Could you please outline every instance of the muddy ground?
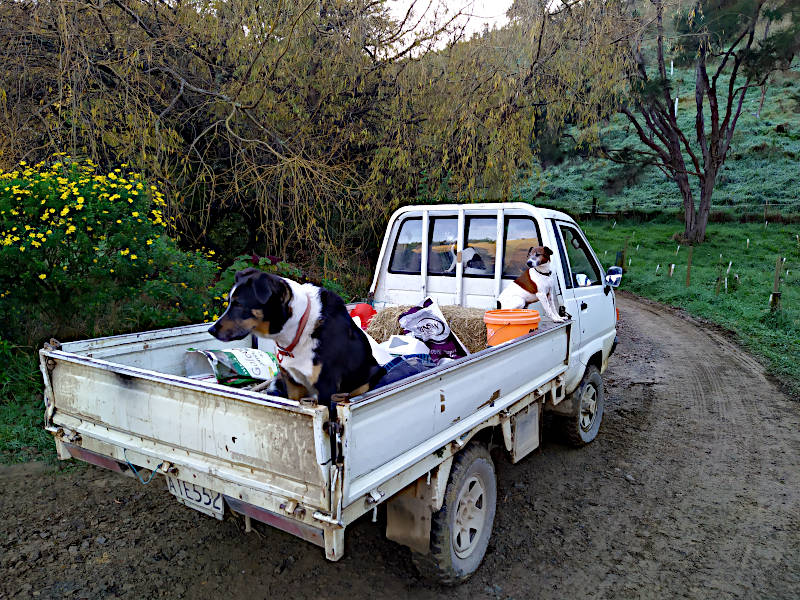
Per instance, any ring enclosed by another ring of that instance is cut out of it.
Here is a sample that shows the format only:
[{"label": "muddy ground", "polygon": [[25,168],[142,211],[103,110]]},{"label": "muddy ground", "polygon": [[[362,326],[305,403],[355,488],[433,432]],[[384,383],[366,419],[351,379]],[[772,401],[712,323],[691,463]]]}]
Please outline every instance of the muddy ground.
[{"label": "muddy ground", "polygon": [[515,465],[500,461],[497,519],[487,555],[477,575],[459,588],[441,588],[418,578],[408,551],[383,538],[382,526],[366,517],[347,530],[345,559],[329,564],[319,548],[272,529],[244,535],[241,523],[231,518],[221,523],[177,504],[158,479],[150,486],[92,467],[58,472],[54,467],[34,464],[0,468],[0,598],[277,598],[573,598],[586,597],[793,598],[800,589],[800,408],[767,379],[760,364],[719,333],[655,305],[622,296],[620,346],[606,375],[607,413],[597,441],[577,451],[547,437],[540,452]]}]

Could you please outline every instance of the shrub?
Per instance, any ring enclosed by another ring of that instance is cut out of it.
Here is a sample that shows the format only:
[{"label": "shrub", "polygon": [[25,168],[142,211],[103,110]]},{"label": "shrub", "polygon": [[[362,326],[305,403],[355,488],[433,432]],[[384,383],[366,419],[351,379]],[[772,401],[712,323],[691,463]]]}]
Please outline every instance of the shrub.
[{"label": "shrub", "polygon": [[[253,267],[269,273],[292,279],[301,283],[311,282],[316,283],[336,293],[346,301],[353,299],[353,295],[338,281],[338,277],[328,278],[322,277],[321,281],[294,265],[281,260],[276,257],[260,257],[252,255],[240,255],[220,274],[219,280],[212,289],[214,295],[214,300],[222,303],[220,310],[224,310],[227,305],[226,298],[234,282],[235,273],[240,270]],[[217,315],[212,316],[216,319]]]},{"label": "shrub", "polygon": [[65,157],[47,166],[40,164],[32,168],[23,163],[13,172],[0,172],[0,337],[28,346],[35,346],[48,336],[63,338],[88,337],[208,319],[210,296],[208,287],[216,276],[216,267],[205,254],[181,251],[167,233],[168,229],[162,209],[165,203],[156,186],[148,184],[139,174],[117,168],[104,174],[90,161],[76,162]]}]

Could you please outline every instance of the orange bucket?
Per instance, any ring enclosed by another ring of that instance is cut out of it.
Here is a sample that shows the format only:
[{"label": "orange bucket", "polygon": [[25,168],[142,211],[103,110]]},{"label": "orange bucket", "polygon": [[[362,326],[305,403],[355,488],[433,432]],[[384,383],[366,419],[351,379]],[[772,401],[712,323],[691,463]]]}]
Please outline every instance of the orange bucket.
[{"label": "orange bucket", "polygon": [[495,346],[527,334],[537,329],[540,321],[540,316],[538,311],[530,309],[500,309],[487,311],[484,315],[484,319],[487,329],[487,346]]}]

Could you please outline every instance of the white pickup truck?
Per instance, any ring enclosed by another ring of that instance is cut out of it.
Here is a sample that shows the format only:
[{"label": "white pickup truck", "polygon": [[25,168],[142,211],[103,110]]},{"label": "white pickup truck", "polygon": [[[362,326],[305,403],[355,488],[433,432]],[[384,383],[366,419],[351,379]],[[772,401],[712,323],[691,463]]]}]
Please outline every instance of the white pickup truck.
[{"label": "white pickup truck", "polygon": [[265,340],[247,339],[225,345],[208,334],[206,324],[45,346],[40,355],[45,388],[45,428],[53,433],[60,459],[75,458],[149,482],[155,475],[180,502],[221,520],[227,510],[242,514],[248,531],[253,518],[324,547],[326,558],[336,561],[343,556],[346,526],[386,504],[388,538],[410,547],[422,574],[450,583],[466,579],[480,566],[491,533],[498,493],[491,450],[504,449],[515,464],[540,445],[543,411],[551,411],[567,442],[580,446],[595,439],[604,412],[602,374],[614,347],[616,331],[615,288],[622,271],[606,274],[577,224],[567,215],[522,203],[408,206],[396,212],[388,224],[370,294],[375,307],[417,303],[429,296],[444,304],[494,309],[499,292],[523,271],[529,246],[546,245],[553,249],[552,268],[558,287],[557,302],[572,318],[564,323],[541,322],[539,330],[357,397],[337,396],[332,411],[311,401],[298,402],[185,377],[185,350],[267,346]]}]

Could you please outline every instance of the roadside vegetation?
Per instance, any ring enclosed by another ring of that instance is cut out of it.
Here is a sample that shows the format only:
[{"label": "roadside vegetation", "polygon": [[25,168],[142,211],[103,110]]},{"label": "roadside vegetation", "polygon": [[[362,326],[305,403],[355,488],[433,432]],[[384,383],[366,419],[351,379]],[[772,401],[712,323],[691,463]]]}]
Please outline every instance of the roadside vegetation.
[{"label": "roadside vegetation", "polygon": [[[584,221],[582,225],[603,265],[607,267],[617,262],[617,252],[627,251],[624,261],[626,271],[620,288],[680,309],[734,333],[736,340],[755,355],[762,358],[771,374],[780,379],[796,398],[800,399],[800,270],[800,225],[741,223],[710,223],[706,243],[693,248],[690,286],[686,285],[688,247],[679,245],[673,238],[681,232],[681,223],[677,219],[659,222],[617,222],[613,219]],[[781,309],[774,312],[769,308],[777,258],[783,259],[780,272]],[[669,270],[672,264],[676,265],[672,277]]]}]

